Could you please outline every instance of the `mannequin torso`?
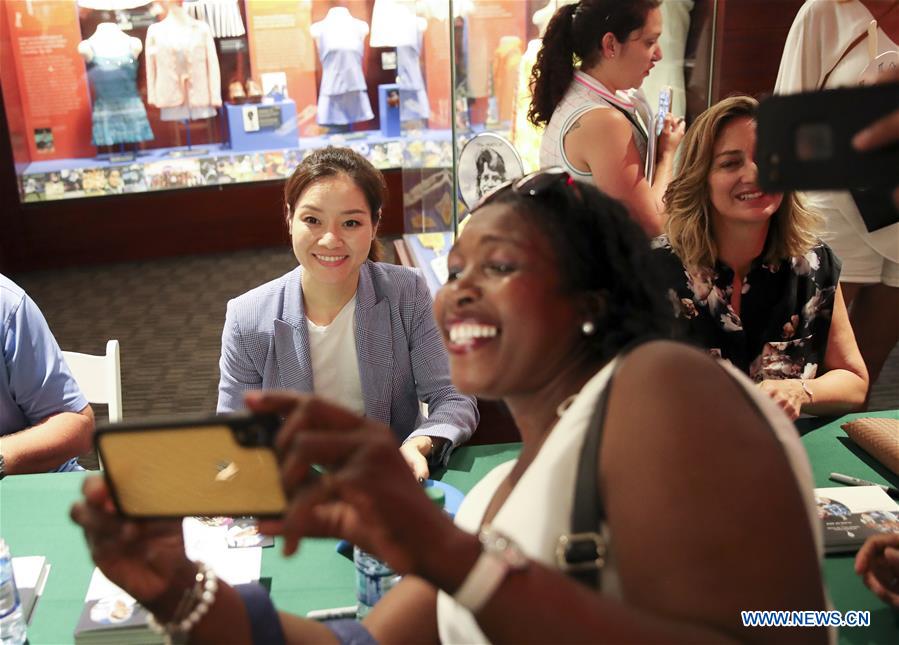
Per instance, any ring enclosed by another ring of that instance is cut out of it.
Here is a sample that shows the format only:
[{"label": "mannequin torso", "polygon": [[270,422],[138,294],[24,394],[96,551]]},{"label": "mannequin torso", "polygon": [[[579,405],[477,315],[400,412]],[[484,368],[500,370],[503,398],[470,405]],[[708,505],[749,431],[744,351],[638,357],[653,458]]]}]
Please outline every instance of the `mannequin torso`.
[{"label": "mannequin torso", "polygon": [[577,2],[577,0],[549,0],[542,8],[535,11],[532,17],[532,22],[538,29],[539,38],[542,38],[548,24],[553,15],[560,7]]},{"label": "mannequin torso", "polygon": [[140,39],[126,35],[116,24],[105,22],[98,25],[93,35],[78,44],[78,52],[87,63],[91,62],[95,56],[114,57],[119,57],[125,54],[129,54],[136,59],[142,51],[142,44]]},{"label": "mannequin torso", "polygon": [[93,35],[78,45],[78,52],[85,61],[92,92],[92,143],[97,146],[107,146],[151,140],[153,136],[136,83],[139,56],[142,49],[141,40],[126,35],[115,23],[105,22],[98,25]]},{"label": "mannequin torso", "polygon": [[362,60],[365,49],[365,39],[369,32],[369,26],[365,21],[354,18],[345,7],[333,7],[323,20],[312,24],[310,30],[315,41],[322,67],[322,77],[319,93],[317,121],[322,125],[344,126],[349,124],[372,119],[373,115],[367,93],[362,64]]},{"label": "mannequin torso", "polygon": [[328,50],[335,49],[357,49],[361,52],[364,46],[364,39],[370,29],[366,23],[353,17],[345,7],[335,7],[330,9],[325,18],[311,25],[310,30],[319,47],[321,57],[325,56]]},{"label": "mannequin torso", "polygon": [[150,26],[147,31],[146,44],[147,93],[148,103],[161,109],[160,115],[163,120],[200,119],[213,116],[221,103],[220,71],[212,31],[206,23],[191,18],[179,3],[169,3],[167,16],[161,21]]}]

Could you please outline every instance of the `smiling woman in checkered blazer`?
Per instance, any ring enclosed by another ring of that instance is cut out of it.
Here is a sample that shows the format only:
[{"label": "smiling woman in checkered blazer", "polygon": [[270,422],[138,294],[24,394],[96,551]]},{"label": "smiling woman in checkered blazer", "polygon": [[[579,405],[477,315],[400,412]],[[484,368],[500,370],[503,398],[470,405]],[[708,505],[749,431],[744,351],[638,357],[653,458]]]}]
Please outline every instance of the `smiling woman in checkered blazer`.
[{"label": "smiling woman in checkered blazer", "polygon": [[[285,186],[286,218],[294,252],[301,266],[228,302],[222,341],[218,411],[225,412],[243,408],[243,393],[255,389],[286,389],[317,393],[368,417],[390,425],[400,442],[404,458],[418,478],[428,478],[430,465],[445,463],[453,447],[467,441],[479,421],[474,398],[460,394],[450,382],[446,351],[433,319],[431,297],[423,276],[416,270],[378,262],[379,250],[376,234],[386,190],[382,174],[358,154],[346,148],[327,148],[314,152],[301,163]],[[422,417],[420,403],[427,404],[428,417]]]}]

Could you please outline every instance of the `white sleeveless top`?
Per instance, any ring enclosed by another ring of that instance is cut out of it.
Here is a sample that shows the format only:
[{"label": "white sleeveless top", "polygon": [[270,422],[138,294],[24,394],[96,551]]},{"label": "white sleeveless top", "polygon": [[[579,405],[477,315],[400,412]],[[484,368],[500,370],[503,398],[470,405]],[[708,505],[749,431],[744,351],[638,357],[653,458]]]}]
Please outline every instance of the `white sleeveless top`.
[{"label": "white sleeveless top", "polygon": [[617,108],[629,114],[633,133],[633,139],[641,158],[645,164],[647,149],[647,131],[637,125],[638,115],[643,124],[651,123],[651,115],[648,107],[636,92],[622,93],[613,93],[596,79],[578,70],[564,97],[554,111],[543,135],[540,148],[540,167],[561,166],[575,179],[593,184],[592,174],[575,168],[569,161],[564,150],[564,139],[573,124],[586,112],[597,109]]},{"label": "white sleeveless top", "polygon": [[[514,539],[528,558],[556,569],[555,548],[560,536],[569,533],[575,481],[582,446],[597,400],[606,386],[616,361],[612,361],[587,383],[547,437],[537,454],[491,522],[492,527]],[[720,363],[742,387],[764,415],[783,447],[798,484],[812,529],[819,561],[823,556],[823,543],[813,493],[813,478],[807,456],[794,426],[770,398],[761,392],[747,377],[724,361]],[[438,629],[441,643],[488,643],[488,639],[480,629],[473,615],[441,590],[437,600]],[[456,525],[474,535],[479,531],[484,514],[498,487],[514,466],[514,460],[495,467],[466,496],[455,517]],[[605,567],[601,571],[601,590],[605,596],[621,599],[621,592],[617,571],[614,539],[606,524],[601,528],[608,550]],[[832,642],[837,632],[831,631]]]}]

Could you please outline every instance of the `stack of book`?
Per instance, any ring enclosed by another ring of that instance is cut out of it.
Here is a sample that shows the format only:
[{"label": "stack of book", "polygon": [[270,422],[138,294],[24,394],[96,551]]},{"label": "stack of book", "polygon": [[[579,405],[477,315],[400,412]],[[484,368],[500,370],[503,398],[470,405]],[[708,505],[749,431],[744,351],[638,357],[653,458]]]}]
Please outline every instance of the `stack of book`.
[{"label": "stack of book", "polygon": [[90,581],[85,604],[74,633],[76,645],[85,645],[119,644],[126,645],[155,645],[164,643],[163,637],[151,631],[148,622],[148,612],[136,602],[133,598],[107,579],[100,570],[95,568]]},{"label": "stack of book", "polygon": [[894,532],[899,533],[899,505],[880,486],[855,486],[851,487],[832,487],[815,489],[818,514],[823,523],[825,553],[840,553],[857,551],[869,536],[883,533]]},{"label": "stack of book", "polygon": [[50,565],[44,556],[27,556],[25,557],[13,557],[12,564],[15,578],[26,623],[30,624],[37,601],[43,592],[50,569]]},{"label": "stack of book", "polygon": [[[228,518],[187,518],[182,522],[186,554],[191,560],[202,560],[215,571],[219,578],[232,585],[258,581],[261,569],[261,545],[271,543],[271,539],[258,535],[251,523],[234,521]],[[76,645],[156,645],[164,642],[163,637],[154,633],[149,627],[148,612],[127,593],[107,579],[100,570],[95,568],[90,581],[83,610],[74,633]]]}]

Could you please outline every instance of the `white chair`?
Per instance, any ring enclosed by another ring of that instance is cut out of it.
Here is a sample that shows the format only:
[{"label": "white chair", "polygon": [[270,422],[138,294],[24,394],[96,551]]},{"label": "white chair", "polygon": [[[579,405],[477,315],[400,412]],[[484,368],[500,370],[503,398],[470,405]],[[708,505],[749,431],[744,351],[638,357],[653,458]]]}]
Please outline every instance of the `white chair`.
[{"label": "white chair", "polygon": [[89,403],[107,404],[109,422],[120,422],[123,416],[121,375],[119,341],[114,339],[107,342],[105,355],[92,355],[66,351],[62,352],[68,366],[72,374]]}]

